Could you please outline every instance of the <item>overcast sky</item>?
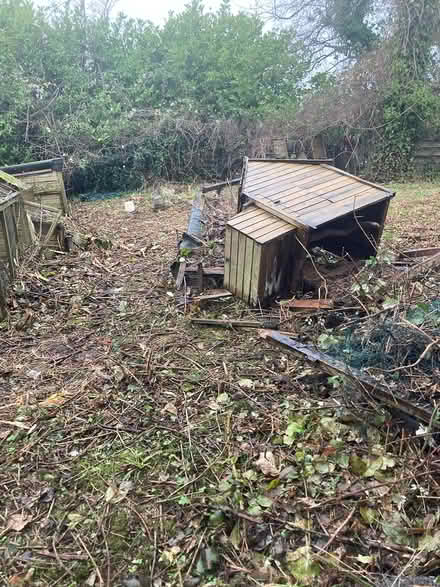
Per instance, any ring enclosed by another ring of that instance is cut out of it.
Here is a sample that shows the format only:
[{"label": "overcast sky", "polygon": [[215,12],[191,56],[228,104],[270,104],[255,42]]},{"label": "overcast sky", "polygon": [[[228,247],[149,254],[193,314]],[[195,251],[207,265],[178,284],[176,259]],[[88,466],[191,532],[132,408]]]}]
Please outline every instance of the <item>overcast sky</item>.
[{"label": "overcast sky", "polygon": [[[119,0],[113,13],[124,12],[130,17],[139,18],[150,20],[159,25],[164,23],[170,11],[181,12],[189,0]],[[241,10],[248,10],[255,0],[231,0],[231,5],[234,11]],[[217,9],[220,5],[222,0],[205,0],[203,3],[207,9]],[[48,4],[50,0],[35,0],[36,4],[43,5]]]}]

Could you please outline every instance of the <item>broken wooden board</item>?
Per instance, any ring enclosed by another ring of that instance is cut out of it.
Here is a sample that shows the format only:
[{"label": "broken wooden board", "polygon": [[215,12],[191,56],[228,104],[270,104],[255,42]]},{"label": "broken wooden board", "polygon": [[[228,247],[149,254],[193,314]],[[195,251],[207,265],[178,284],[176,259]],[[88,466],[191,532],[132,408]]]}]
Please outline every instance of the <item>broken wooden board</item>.
[{"label": "broken wooden board", "polygon": [[280,302],[281,307],[291,309],[308,310],[334,309],[334,301],[330,299],[294,299],[292,300],[285,300]]},{"label": "broken wooden board", "polygon": [[279,327],[279,320],[272,320],[270,319],[262,321],[231,320],[202,319],[194,318],[191,319],[191,323],[196,324],[210,326],[215,327],[234,328],[238,327],[245,328],[270,328],[274,329]]},{"label": "broken wooden board", "polygon": [[239,184],[241,180],[241,177],[238,177],[231,180],[217,183],[216,184],[206,185],[202,187],[202,193],[207,193],[213,191],[220,191],[225,187]]},{"label": "broken wooden board", "polygon": [[211,301],[225,298],[232,297],[232,293],[227,290],[211,290],[207,293],[192,298],[192,301],[198,303],[207,301]]},{"label": "broken wooden board", "polygon": [[338,360],[309,346],[303,344],[274,330],[261,330],[259,334],[261,338],[270,342],[276,343],[313,363],[317,363],[323,371],[331,375],[342,375],[355,385],[359,389],[363,391],[377,401],[381,402],[391,408],[404,413],[413,418],[422,422],[427,425],[440,430],[440,423],[436,422],[431,413],[425,409],[414,405],[407,400],[398,398],[383,385],[373,378],[368,376]]},{"label": "broken wooden board", "polygon": [[[219,277],[224,275],[224,267],[203,267],[202,270],[204,276],[210,276],[214,277],[219,276]],[[186,267],[185,272],[187,274],[196,274],[200,271],[197,265],[190,265]]]},{"label": "broken wooden board", "polygon": [[183,283],[185,275],[186,265],[186,261],[184,260],[180,262],[180,264],[178,274],[176,280],[176,288],[178,291],[181,287]]}]

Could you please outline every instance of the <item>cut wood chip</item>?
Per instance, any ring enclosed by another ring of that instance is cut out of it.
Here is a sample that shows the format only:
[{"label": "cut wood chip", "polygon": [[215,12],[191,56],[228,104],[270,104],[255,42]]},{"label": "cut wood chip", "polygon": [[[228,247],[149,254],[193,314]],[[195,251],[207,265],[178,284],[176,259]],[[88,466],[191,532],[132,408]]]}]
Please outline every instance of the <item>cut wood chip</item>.
[{"label": "cut wood chip", "polygon": [[64,393],[63,392],[59,392],[53,394],[38,404],[42,407],[57,407],[63,405],[68,399]]},{"label": "cut wood chip", "polygon": [[289,300],[281,301],[280,305],[285,308],[294,309],[308,309],[313,310],[326,309],[330,309],[334,308],[334,301],[329,299],[295,299],[293,300]]},{"label": "cut wood chip", "polygon": [[6,530],[11,530],[17,532],[21,531],[33,520],[32,516],[29,516],[22,513],[18,513],[10,516],[7,522]]},{"label": "cut wood chip", "polygon": [[271,451],[261,452],[259,458],[255,463],[256,465],[261,471],[265,476],[276,477],[279,475],[279,469],[276,464],[275,457]]}]

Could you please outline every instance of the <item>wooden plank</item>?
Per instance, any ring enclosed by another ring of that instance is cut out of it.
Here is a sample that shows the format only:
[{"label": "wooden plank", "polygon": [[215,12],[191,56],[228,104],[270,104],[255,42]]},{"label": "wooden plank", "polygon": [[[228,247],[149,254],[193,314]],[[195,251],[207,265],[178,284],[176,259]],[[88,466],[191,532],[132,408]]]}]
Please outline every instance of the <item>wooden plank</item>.
[{"label": "wooden plank", "polygon": [[226,225],[225,233],[224,252],[224,286],[228,289],[230,289],[230,266],[231,244],[231,231],[234,230]]},{"label": "wooden plank", "polygon": [[275,229],[255,239],[257,243],[262,245],[287,234],[296,230],[292,225],[289,225],[291,229],[287,230],[285,228],[281,228]]},{"label": "wooden plank", "polygon": [[289,176],[273,182],[269,185],[258,186],[249,188],[246,185],[245,193],[250,196],[257,193],[262,193],[266,198],[289,190],[301,189],[305,190],[318,185],[333,175],[332,172],[325,170],[318,169],[316,170],[309,170],[305,173],[300,174],[300,177],[291,179]]},{"label": "wooden plank", "polygon": [[243,292],[242,296],[244,301],[249,304],[250,291],[251,289],[252,273],[254,244],[254,242],[252,239],[248,238],[246,241],[246,247],[244,264],[243,271]]},{"label": "wooden plank", "polygon": [[257,222],[261,220],[266,220],[269,216],[266,212],[261,209],[257,207],[253,206],[253,210],[251,214],[247,214],[243,211],[237,216],[231,219],[228,223],[228,225],[236,229],[240,230],[244,227],[251,225],[253,222]]},{"label": "wooden plank", "polygon": [[231,229],[230,259],[230,273],[229,288],[232,293],[235,294],[237,290],[236,284],[237,276],[238,247],[238,237],[239,233],[235,229]]},{"label": "wooden plank", "polygon": [[302,195],[299,196],[294,194],[283,197],[278,198],[278,200],[272,200],[274,205],[278,206],[287,212],[291,209],[290,208],[294,209],[300,206],[305,206],[310,205],[318,201],[324,200],[328,203],[330,202],[324,198],[326,197],[311,193],[306,196]]},{"label": "wooden plank", "polygon": [[251,283],[249,301],[250,305],[257,306],[259,301],[259,285],[260,277],[261,255],[262,247],[254,242],[253,257],[252,267],[251,274]]},{"label": "wooden plank", "polygon": [[236,295],[242,299],[243,294],[244,272],[244,266],[246,246],[246,241],[248,237],[242,233],[238,233],[238,244],[237,265],[236,288]]},{"label": "wooden plank", "polygon": [[[315,186],[313,190],[308,188],[301,190],[297,190],[298,192],[302,192],[305,194],[313,194],[325,196],[325,194],[333,189],[338,187],[347,185],[349,183],[357,183],[355,182],[351,182],[345,178],[331,178],[331,179],[321,184],[317,187]],[[275,198],[277,196],[271,196],[269,199]]]},{"label": "wooden plank", "polygon": [[285,165],[285,168],[277,169],[264,172],[255,177],[255,176],[248,177],[246,184],[246,190],[254,189],[272,183],[281,179],[285,181],[288,180],[292,181],[295,177],[300,177],[305,174],[309,174],[314,170],[307,166],[302,166],[297,169],[292,169]]},{"label": "wooden plank", "polygon": [[16,199],[18,196],[18,192],[12,192],[3,198],[0,202],[0,212],[1,212],[6,209],[11,205],[12,201]]},{"label": "wooden plank", "polygon": [[295,299],[291,300],[284,300],[279,303],[283,308],[296,309],[302,310],[303,309],[317,310],[324,309],[330,309],[334,308],[334,301],[330,299]]},{"label": "wooden plank", "polygon": [[261,226],[257,226],[248,232],[247,235],[250,238],[257,240],[266,234],[275,230],[283,230],[286,232],[290,231],[293,228],[289,224],[275,216],[272,216],[272,219]]},{"label": "wooden plank", "polygon": [[47,210],[54,213],[59,213],[59,208],[53,207],[47,205],[43,206],[42,203],[39,203],[28,200],[25,200],[24,203],[25,207],[29,207],[42,210],[42,211]]},{"label": "wooden plank", "polygon": [[186,263],[184,259],[181,263],[180,261],[178,274],[176,280],[176,288],[178,291],[181,287],[183,283],[185,275]]},{"label": "wooden plank", "polygon": [[8,227],[5,216],[5,210],[1,215],[1,222],[3,227],[4,241],[6,248],[6,254],[9,264],[9,272],[12,280],[15,276],[15,269],[14,256],[13,252],[11,248],[11,244],[9,236]]},{"label": "wooden plank", "polygon": [[288,163],[294,165],[299,163],[303,163],[313,165],[319,165],[330,164],[335,160],[331,159],[280,159],[266,158],[264,159],[252,158],[248,160],[251,162],[257,162],[261,161],[278,163],[279,162]]},{"label": "wooden plank", "polygon": [[383,201],[383,193],[378,191],[374,188],[370,188],[366,185],[364,193],[341,194],[341,199],[337,202],[332,202],[324,207],[330,211],[333,211],[337,214],[340,207],[343,206],[349,206],[351,202],[351,207],[354,212],[357,211],[359,206],[361,206],[364,198],[375,197]]},{"label": "wooden plank", "polygon": [[280,163],[276,164],[272,163],[258,164],[251,163],[248,168],[247,179],[250,180],[256,180],[268,174],[272,175],[275,174],[280,173],[284,170],[289,171],[293,170],[284,163]]},{"label": "wooden plank", "polygon": [[333,203],[335,204],[349,197],[353,198],[356,200],[358,196],[360,196],[366,193],[378,193],[381,199],[383,192],[380,192],[374,188],[367,186],[360,187],[358,183],[358,185],[351,188],[347,187],[348,188],[336,192],[332,192],[328,193],[325,197]]},{"label": "wooden plank", "polygon": [[16,175],[21,173],[32,172],[40,172],[47,169],[50,170],[57,170],[61,171],[63,167],[64,162],[62,158],[55,158],[51,159],[25,163],[11,166],[9,166],[0,168],[1,170],[11,174]]},{"label": "wooden plank", "polygon": [[331,166],[327,165],[323,165],[323,167],[329,168],[342,175],[352,178],[361,183],[368,185],[388,194],[392,198],[395,194],[395,193],[378,184],[373,183],[366,180],[353,175],[338,168]]},{"label": "wooden plank", "polygon": [[252,198],[256,205],[270,213],[275,215],[280,218],[284,220],[288,223],[300,228],[316,228],[316,226],[312,224],[307,224],[301,220],[293,217],[293,216],[286,213],[281,209],[274,204],[263,200],[262,199]]},{"label": "wooden plank", "polygon": [[264,320],[263,322],[259,321],[233,320],[224,320],[197,318],[192,318],[191,323],[200,325],[204,325],[214,327],[233,328],[237,327],[252,328],[260,328],[260,330],[265,323],[269,325],[273,328],[279,327],[279,321],[276,319],[272,319]]},{"label": "wooden plank", "polygon": [[294,217],[298,216],[298,213],[305,210],[314,209],[318,207],[330,207],[331,203],[327,200],[321,196],[317,196],[310,200],[299,202],[289,206],[283,202],[281,202],[286,213],[292,214]]},{"label": "wooden plank", "polygon": [[202,303],[206,301],[211,301],[219,299],[223,299],[232,296],[232,293],[226,290],[208,290],[208,292],[198,296],[196,296],[190,301],[198,303]]},{"label": "wooden plank", "polygon": [[273,266],[274,255],[275,251],[275,245],[273,239],[264,245],[258,245],[261,246],[261,256],[259,276],[258,291],[258,301],[260,306],[264,306],[266,302],[266,298],[265,294],[268,276]]},{"label": "wooden plank", "polygon": [[57,174],[60,186],[60,196],[61,200],[60,203],[63,211],[65,215],[70,215],[71,210],[70,209],[70,203],[68,202],[66,193],[65,188],[63,173],[59,171]]}]

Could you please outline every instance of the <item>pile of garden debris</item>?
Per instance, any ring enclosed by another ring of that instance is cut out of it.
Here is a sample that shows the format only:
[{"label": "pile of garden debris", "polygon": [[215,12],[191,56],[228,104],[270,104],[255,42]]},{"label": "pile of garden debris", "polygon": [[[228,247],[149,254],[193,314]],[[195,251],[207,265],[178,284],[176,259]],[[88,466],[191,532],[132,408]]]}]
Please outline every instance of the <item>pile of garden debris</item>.
[{"label": "pile of garden debris", "polygon": [[[75,204],[68,230],[86,237],[73,239],[72,252],[48,258],[37,256],[32,266],[21,266],[9,300],[9,318],[1,323],[0,390],[0,496],[3,506],[0,518],[0,583],[15,585],[115,585],[250,587],[254,585],[334,585],[405,586],[434,584],[425,577],[438,575],[440,474],[434,415],[429,423],[417,418],[415,432],[398,426],[403,412],[395,414],[378,395],[382,390],[425,411],[435,380],[434,344],[424,351],[437,334],[436,315],[440,276],[435,264],[406,268],[380,258],[327,283],[327,288],[299,299],[285,300],[266,310],[254,310],[232,296],[193,301],[193,297],[214,295],[208,280],[200,291],[189,284],[177,292],[169,271],[190,210],[189,199],[180,199],[167,209],[153,213],[151,197],[139,194],[130,196],[136,211],[130,212],[124,199]],[[358,374],[347,359],[367,351],[379,355],[366,339],[376,326],[393,332],[404,325],[418,337],[404,370],[385,374],[406,355],[392,335],[385,343],[377,336],[377,345],[389,353],[386,363],[357,362]],[[216,203],[214,208],[219,224],[211,240],[220,242],[182,257],[191,265],[193,257],[211,268],[220,261],[208,255],[221,246],[222,217]],[[354,348],[350,329],[363,333],[362,346]]]}]

